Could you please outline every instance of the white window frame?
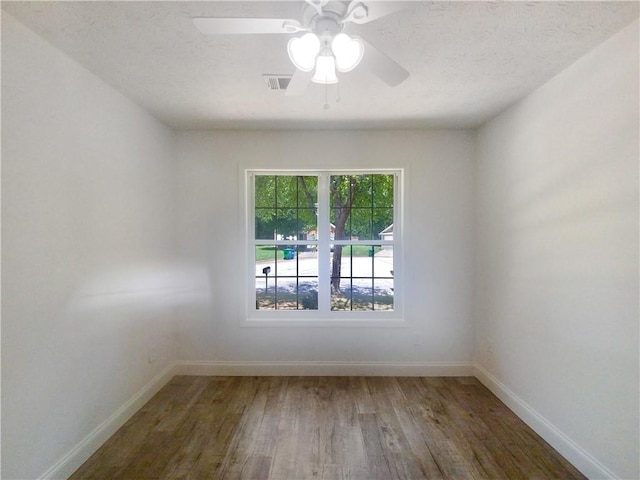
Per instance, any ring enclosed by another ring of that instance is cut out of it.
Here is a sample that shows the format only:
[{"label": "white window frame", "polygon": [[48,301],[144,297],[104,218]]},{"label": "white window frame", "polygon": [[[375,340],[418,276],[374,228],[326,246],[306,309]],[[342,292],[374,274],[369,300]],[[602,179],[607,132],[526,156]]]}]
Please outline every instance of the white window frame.
[{"label": "white window frame", "polygon": [[[256,169],[244,169],[244,230],[246,258],[246,319],[243,326],[288,326],[292,325],[311,326],[333,325],[348,326],[356,325],[397,326],[404,324],[403,252],[403,215],[404,169],[322,169],[318,170],[298,169]],[[365,174],[394,174],[394,197],[393,240],[330,240],[329,213],[329,180],[332,175],[362,175]],[[350,311],[332,311],[330,305],[330,248],[331,244],[350,245],[354,244],[375,245],[388,245],[393,246],[394,310]],[[314,241],[307,240],[285,241],[255,239],[255,207],[254,182],[257,175],[277,175],[288,176],[301,175],[318,177],[318,239]],[[260,244],[269,245],[301,245],[318,244],[318,310],[259,310],[255,308],[256,296],[255,247]],[[320,271],[322,265],[327,265],[327,271],[323,276]]]}]

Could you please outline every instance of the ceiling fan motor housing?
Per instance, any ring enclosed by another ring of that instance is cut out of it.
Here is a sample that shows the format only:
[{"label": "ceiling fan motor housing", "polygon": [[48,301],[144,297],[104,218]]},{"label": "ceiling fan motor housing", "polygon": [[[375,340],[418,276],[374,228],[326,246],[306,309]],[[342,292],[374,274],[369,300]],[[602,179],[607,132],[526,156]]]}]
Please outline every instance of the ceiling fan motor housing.
[{"label": "ceiling fan motor housing", "polygon": [[323,49],[330,48],[332,39],[342,30],[342,25],[332,14],[323,14],[322,16],[318,16],[312,23],[312,30],[319,38]]}]

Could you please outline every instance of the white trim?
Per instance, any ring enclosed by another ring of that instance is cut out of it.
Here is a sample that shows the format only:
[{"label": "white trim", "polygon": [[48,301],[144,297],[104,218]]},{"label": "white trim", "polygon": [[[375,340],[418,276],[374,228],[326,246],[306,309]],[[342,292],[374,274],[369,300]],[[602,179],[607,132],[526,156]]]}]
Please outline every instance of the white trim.
[{"label": "white trim", "polygon": [[587,477],[591,479],[617,479],[616,475],[581,447],[543,416],[501,382],[491,373],[480,364],[475,363],[473,368],[475,377],[512,410],[522,420]]},{"label": "white trim", "polygon": [[65,479],[70,476],[143,406],[163,387],[176,375],[177,363],[172,363],[153,378],[132,397],[99,425],[57,462],[38,478],[42,479]]},{"label": "white trim", "polygon": [[[403,290],[402,223],[404,205],[404,168],[340,169],[280,169],[248,168],[242,167],[241,189],[243,193],[241,205],[243,230],[241,235],[247,250],[245,269],[247,274],[245,291],[247,295],[244,308],[245,314],[242,326],[257,326],[260,321],[262,326],[326,326],[343,322],[352,327],[374,325],[383,325],[396,326],[405,320],[404,311]],[[397,233],[392,240],[331,240],[330,235],[330,194],[329,182],[332,175],[362,174],[363,173],[374,175],[393,175],[394,186],[393,223],[396,227]],[[344,245],[376,245],[392,247],[394,251],[392,272],[394,297],[392,310],[354,311],[331,311],[330,306],[330,275],[325,272],[323,265],[329,265],[330,259],[329,244]],[[254,196],[256,175],[299,175],[314,176],[318,178],[317,193],[318,222],[317,227],[318,237],[315,241],[301,240],[276,240],[255,238],[255,213]],[[256,308],[256,272],[255,249],[256,245],[284,245],[288,246],[313,244],[318,246],[318,310],[260,310]]]},{"label": "white trim", "polygon": [[320,362],[299,361],[264,362],[256,361],[185,361],[178,364],[176,374],[183,375],[232,376],[473,376],[473,364],[468,362],[411,362],[395,363],[373,362],[334,362],[328,361]]},{"label": "white trim", "polygon": [[318,306],[317,315],[327,316],[330,311],[331,283],[329,274],[321,274],[320,269],[329,269],[331,264],[331,251],[329,246],[333,236],[335,242],[335,225],[330,222],[330,175],[318,175],[317,195],[318,209],[317,225],[318,253]]},{"label": "white trim", "polygon": [[[349,328],[353,327],[360,328],[365,327],[398,328],[406,328],[408,325],[404,319],[393,316],[393,312],[379,312],[377,318],[372,318],[366,315],[367,312],[347,312],[354,314],[351,316],[344,315],[340,316],[326,317],[320,316],[308,319],[294,318],[283,318],[277,315],[266,315],[262,318],[248,318],[239,325],[244,328],[279,327],[316,327]],[[269,313],[278,313],[276,312],[266,312]],[[382,314],[390,314],[385,316]]]}]

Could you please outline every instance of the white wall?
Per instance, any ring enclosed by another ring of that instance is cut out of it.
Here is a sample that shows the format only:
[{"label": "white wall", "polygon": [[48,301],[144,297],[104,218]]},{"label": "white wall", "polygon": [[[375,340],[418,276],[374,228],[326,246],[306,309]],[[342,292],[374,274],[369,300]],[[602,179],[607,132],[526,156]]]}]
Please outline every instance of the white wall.
[{"label": "white wall", "polygon": [[[177,156],[179,161],[178,196],[180,253],[186,261],[206,265],[210,276],[209,302],[201,302],[181,310],[183,358],[187,360],[208,361],[406,362],[470,362],[474,328],[471,322],[472,256],[473,134],[462,131],[425,132],[421,131],[309,131],[301,132],[271,131],[221,131],[213,133],[186,132],[179,135]],[[241,327],[245,313],[245,247],[242,242],[242,215],[239,190],[242,168],[350,168],[391,167],[406,168],[405,250],[412,253],[405,260],[406,326],[398,328],[364,327]]]},{"label": "white wall", "polygon": [[174,284],[170,260],[175,238],[174,192],[172,182],[174,134],[116,91],[66,57],[4,12],[2,18],[2,478],[34,479],[45,472],[119,408],[175,358],[175,328],[170,297]]},{"label": "white wall", "polygon": [[[174,133],[7,15],[2,15],[2,323],[2,472],[4,478],[35,478],[51,467],[176,358],[197,361],[305,361],[453,363],[471,361],[474,342],[479,366],[583,449],[595,464],[623,478],[638,478],[638,87],[638,23],[593,51],[522,102],[482,128],[477,135],[466,131],[234,131]],[[313,327],[243,328],[245,291],[240,178],[243,168],[346,168],[397,167],[406,169],[405,264],[406,326],[397,328]]]},{"label": "white wall", "polygon": [[594,477],[606,473],[627,479],[639,478],[639,340],[638,275],[639,219],[638,22],[634,23],[569,67],[537,91],[484,126],[478,134],[477,205],[478,252],[476,269],[477,361],[516,396],[577,444],[583,455],[570,458]]}]

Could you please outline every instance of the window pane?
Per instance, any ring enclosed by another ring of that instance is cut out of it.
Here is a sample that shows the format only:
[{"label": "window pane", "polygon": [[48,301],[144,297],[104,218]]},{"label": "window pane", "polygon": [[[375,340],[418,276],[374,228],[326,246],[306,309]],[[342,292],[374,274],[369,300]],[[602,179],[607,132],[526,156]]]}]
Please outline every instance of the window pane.
[{"label": "window pane", "polygon": [[330,220],[336,232],[335,239],[372,240],[380,239],[380,233],[393,223],[393,187],[394,175],[335,175],[330,177]]},{"label": "window pane", "polygon": [[256,175],[255,180],[255,187],[254,202],[256,207],[264,207],[275,208],[275,198],[276,176]]},{"label": "window pane", "polygon": [[373,300],[371,284],[371,279],[342,279],[339,291],[332,290],[331,297],[331,310],[336,311],[365,310],[373,310]]},{"label": "window pane", "polygon": [[256,246],[256,308],[260,310],[265,309],[293,310],[304,309],[317,309],[318,281],[318,259],[316,250],[309,250],[304,246],[275,246]]},{"label": "window pane", "polygon": [[386,246],[359,245],[334,246],[331,261],[332,276],[331,281],[331,310],[393,310],[393,249]]},{"label": "window pane", "polygon": [[339,240],[393,240],[391,234],[386,238],[382,237],[381,233],[393,223],[393,208],[378,208],[374,209],[366,208],[357,208],[353,207],[351,210],[344,208],[343,209],[335,208],[331,209],[330,219],[332,232],[338,232],[333,238]]},{"label": "window pane", "polygon": [[318,310],[318,283],[317,278],[296,278],[278,278],[277,301],[277,310]]},{"label": "window pane", "polygon": [[299,209],[297,213],[298,217],[297,222],[297,232],[298,240],[310,240],[314,241],[317,240],[317,219],[316,210],[311,208],[312,209]]},{"label": "window pane", "polygon": [[351,246],[335,245],[331,248],[330,261],[330,265],[332,280],[337,279],[350,277],[350,264]]},{"label": "window pane", "polygon": [[358,245],[353,247],[353,251],[351,261],[352,266],[351,269],[351,277],[371,278],[373,274],[373,265],[374,259],[371,253],[374,247],[363,245]]},{"label": "window pane", "polygon": [[352,296],[352,310],[362,310],[369,311],[373,310],[373,292],[371,279],[353,279]]},{"label": "window pane", "polygon": [[276,195],[277,207],[296,207],[298,202],[298,183],[297,176],[277,176],[276,191]]},{"label": "window pane", "polygon": [[345,239],[344,231],[344,227],[340,229],[337,236],[336,233],[336,225],[338,225],[342,214],[342,209],[336,207],[330,208],[330,226],[329,224],[330,231],[330,240],[341,240]]},{"label": "window pane", "polygon": [[374,294],[374,310],[394,310],[394,295],[393,278],[390,279],[374,279],[374,286],[373,290]]},{"label": "window pane", "polygon": [[256,288],[256,310],[275,310],[275,286],[271,285],[268,290],[264,288]]},{"label": "window pane", "polygon": [[282,247],[283,255],[276,260],[278,292],[277,309],[317,309],[318,275],[318,259],[316,250],[309,250],[304,246]]},{"label": "window pane", "polygon": [[372,179],[375,175],[334,175],[330,177],[330,205],[334,207],[343,208],[349,205],[357,207],[372,207],[372,194],[373,190],[372,183]]},{"label": "window pane", "polygon": [[275,309],[275,263],[276,255],[279,253],[275,246],[271,245],[267,246],[257,246],[255,249],[255,261],[256,267],[255,269],[256,309],[262,310],[267,309]]},{"label": "window pane", "polygon": [[353,207],[372,207],[372,194],[373,190],[372,183],[372,179],[375,175],[359,175],[351,177],[351,185],[353,197]]},{"label": "window pane", "polygon": [[394,204],[394,175],[390,174],[378,174],[373,176],[373,207],[392,207]]},{"label": "window pane", "polygon": [[269,208],[255,208],[255,238],[263,240],[272,240],[275,238],[277,225],[276,218],[276,213],[275,209]]},{"label": "window pane", "polygon": [[255,223],[256,239],[269,239],[286,240],[303,239],[307,238],[309,233],[313,232],[313,239],[317,238],[317,188],[318,180],[317,176],[282,176],[256,175],[255,180]]},{"label": "window pane", "polygon": [[256,275],[263,275],[263,273],[258,271],[259,265],[261,271],[264,266],[269,266],[273,267],[275,262],[276,255],[282,253],[277,251],[277,247],[272,245],[260,245],[255,248],[256,271]]},{"label": "window pane", "polygon": [[393,246],[383,246],[380,250],[375,253],[373,265],[373,302],[374,310],[394,310],[394,283],[393,274],[394,270],[393,257]]},{"label": "window pane", "polygon": [[294,245],[290,246],[279,246],[280,250],[276,264],[278,276],[285,277],[318,277],[318,260],[317,252],[313,249],[307,249],[306,246],[299,246]]},{"label": "window pane", "polygon": [[[393,208],[374,208],[372,212],[373,218],[373,239],[388,240],[393,240]],[[385,232],[388,228],[389,230]]]},{"label": "window pane", "polygon": [[293,240],[297,239],[298,227],[297,210],[294,208],[277,208],[277,226],[276,230],[277,234],[276,240]]},{"label": "window pane", "polygon": [[352,240],[369,240],[373,239],[372,226],[372,212],[370,208],[357,208],[353,207],[351,211],[349,222],[349,231]]},{"label": "window pane", "polygon": [[314,279],[310,278],[300,279],[299,290],[299,300],[298,309],[309,310],[318,310],[318,282],[317,278]]},{"label": "window pane", "polygon": [[317,194],[318,176],[297,176],[298,188],[298,201],[297,203],[298,207],[303,208],[317,209],[317,202],[318,204]]},{"label": "window pane", "polygon": [[334,175],[330,177],[330,205],[334,207],[342,207],[346,205],[349,197],[350,189],[350,177],[347,175]]},{"label": "window pane", "polygon": [[394,265],[393,250],[393,246],[385,246],[380,247],[376,246],[375,250],[373,266],[373,276],[376,278],[389,279],[393,278]]},{"label": "window pane", "polygon": [[349,311],[352,309],[351,292],[351,287],[350,283],[345,285],[344,281],[340,291],[331,291],[331,311]]},{"label": "window pane", "polygon": [[[256,177],[256,206],[271,206],[283,208],[286,207],[293,208],[297,207],[306,208],[313,208],[317,206],[317,186],[318,180],[317,176],[279,175],[281,176],[260,176]],[[260,202],[257,200],[260,192]]]}]

